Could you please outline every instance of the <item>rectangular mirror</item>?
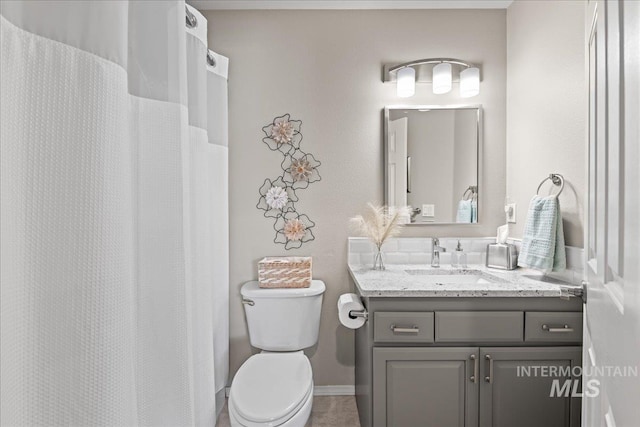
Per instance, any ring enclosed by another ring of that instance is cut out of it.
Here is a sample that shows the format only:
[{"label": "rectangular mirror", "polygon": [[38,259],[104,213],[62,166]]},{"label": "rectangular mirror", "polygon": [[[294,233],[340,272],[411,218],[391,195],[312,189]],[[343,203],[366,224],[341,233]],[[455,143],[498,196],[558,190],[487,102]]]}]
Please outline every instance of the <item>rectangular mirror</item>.
[{"label": "rectangular mirror", "polygon": [[478,222],[479,188],[479,154],[481,150],[482,124],[482,110],[480,105],[463,105],[459,106],[389,106],[384,109],[385,203],[390,206],[410,206],[412,210],[411,224],[421,225],[432,224],[472,224]]}]

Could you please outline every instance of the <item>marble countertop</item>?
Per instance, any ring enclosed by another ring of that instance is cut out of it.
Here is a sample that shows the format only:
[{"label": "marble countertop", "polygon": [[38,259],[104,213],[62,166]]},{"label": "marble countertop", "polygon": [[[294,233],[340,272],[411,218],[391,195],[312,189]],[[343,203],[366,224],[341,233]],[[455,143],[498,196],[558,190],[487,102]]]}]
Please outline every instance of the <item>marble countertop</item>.
[{"label": "marble countertop", "polygon": [[[386,271],[373,271],[370,266],[349,265],[349,271],[362,297],[561,297],[561,286],[571,287],[575,285],[546,277],[539,271],[520,268],[510,271],[491,269],[481,265],[470,265],[465,269],[453,269],[449,266],[434,268],[429,266],[410,264],[386,265]],[[479,276],[480,280],[476,283],[450,283],[438,282],[427,278],[437,269],[438,276],[450,274],[465,270],[462,274]]]}]

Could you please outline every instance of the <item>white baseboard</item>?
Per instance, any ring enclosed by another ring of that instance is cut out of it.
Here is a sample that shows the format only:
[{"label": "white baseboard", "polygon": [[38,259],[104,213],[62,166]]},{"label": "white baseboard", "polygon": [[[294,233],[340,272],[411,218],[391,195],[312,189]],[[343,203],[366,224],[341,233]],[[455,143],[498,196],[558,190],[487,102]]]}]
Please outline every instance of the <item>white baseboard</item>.
[{"label": "white baseboard", "polygon": [[314,386],[314,396],[349,396],[355,394],[355,385],[330,385],[326,386]]},{"label": "white baseboard", "polygon": [[[314,396],[349,396],[355,394],[355,385],[329,385],[327,386],[314,386]],[[226,387],[225,392],[226,397],[230,396],[229,395],[230,387]]]}]

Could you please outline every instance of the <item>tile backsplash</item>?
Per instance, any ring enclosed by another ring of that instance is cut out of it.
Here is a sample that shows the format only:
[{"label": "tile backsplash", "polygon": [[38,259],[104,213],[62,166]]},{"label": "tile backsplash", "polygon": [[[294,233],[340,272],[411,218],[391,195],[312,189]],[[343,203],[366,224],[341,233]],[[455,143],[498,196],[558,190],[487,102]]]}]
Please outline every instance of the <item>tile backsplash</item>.
[{"label": "tile backsplash", "polygon": [[[384,260],[385,264],[405,264],[430,265],[432,253],[432,238],[426,238],[402,237],[390,239],[383,245]],[[451,262],[451,254],[456,248],[458,240],[466,254],[468,264],[484,264],[486,257],[486,245],[495,242],[495,237],[477,238],[439,238],[440,244],[447,251],[440,253],[440,266],[448,266]],[[348,237],[348,265],[372,265],[375,247],[366,237]],[[567,270],[559,273],[552,273],[547,276],[571,283],[578,283],[582,280],[583,274],[582,260],[583,248],[568,247],[566,248],[567,262]],[[515,244],[519,253],[521,244],[521,240],[509,239],[509,243]]]},{"label": "tile backsplash", "polygon": [[[392,238],[383,245],[384,261],[389,264],[430,264],[432,255],[432,238]],[[495,238],[440,238],[440,245],[447,250],[440,253],[440,265],[449,265],[451,260],[451,253],[456,249],[458,240],[466,254],[468,264],[484,264],[487,244],[495,242]],[[375,246],[366,238],[356,237],[349,237],[349,265],[364,265],[372,263],[374,255]]]}]

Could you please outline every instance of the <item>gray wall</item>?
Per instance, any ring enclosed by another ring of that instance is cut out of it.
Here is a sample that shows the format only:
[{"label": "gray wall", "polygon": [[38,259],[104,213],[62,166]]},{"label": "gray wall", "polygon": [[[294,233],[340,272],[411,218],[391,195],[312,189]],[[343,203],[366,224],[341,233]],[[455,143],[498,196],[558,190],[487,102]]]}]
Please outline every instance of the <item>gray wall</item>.
[{"label": "gray wall", "polygon": [[[353,360],[353,332],[338,325],[336,302],[339,295],[350,290],[347,269],[348,218],[361,212],[369,201],[383,203],[382,109],[386,105],[409,103],[416,104],[480,103],[484,106],[485,141],[481,215],[482,223],[476,226],[437,226],[415,227],[404,234],[418,236],[492,236],[501,220],[505,186],[506,11],[502,10],[303,11],[210,11],[205,13],[209,23],[209,47],[230,58],[229,97],[230,136],[230,338],[231,377],[251,353],[239,291],[243,282],[257,278],[257,261],[265,255],[312,255],[314,264],[314,277],[327,283],[318,347],[309,351],[316,385],[352,385],[354,381]],[[273,226],[255,207],[263,179],[280,174],[280,158],[263,144],[261,128],[276,116],[288,112],[295,118],[303,120],[303,147],[322,161],[322,180],[300,193],[299,209],[316,221],[316,240],[295,251],[284,251],[282,246],[273,244]],[[408,100],[395,97],[395,85],[381,83],[382,65],[389,62],[397,63],[426,57],[452,57],[482,64],[481,95],[463,101],[457,94],[457,84],[449,95],[432,95],[430,85],[418,85],[415,97]]]},{"label": "gray wall", "polygon": [[[517,204],[517,223],[511,226],[511,236],[521,239],[529,202],[541,180],[553,172],[562,174],[567,181],[560,199],[567,245],[583,247],[583,206],[586,187],[586,118],[587,94],[585,74],[584,26],[586,1],[544,1],[514,1],[507,12],[507,196]],[[541,192],[546,195],[550,186],[548,180]]]}]

